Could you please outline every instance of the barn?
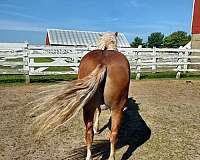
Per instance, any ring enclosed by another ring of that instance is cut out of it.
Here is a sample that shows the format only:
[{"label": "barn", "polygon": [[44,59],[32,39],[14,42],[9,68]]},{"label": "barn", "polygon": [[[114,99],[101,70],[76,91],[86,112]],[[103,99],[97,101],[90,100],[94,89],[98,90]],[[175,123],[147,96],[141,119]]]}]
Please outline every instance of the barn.
[{"label": "barn", "polygon": [[[192,34],[191,45],[192,49],[200,49],[200,0],[194,0],[193,9],[192,27]],[[192,68],[200,69],[199,65],[191,65]],[[199,52],[195,53],[197,52],[193,52],[192,55],[194,56],[198,56],[199,54]],[[193,59],[192,62],[197,62],[198,64],[199,60],[200,59]]]},{"label": "barn", "polygon": [[[52,46],[56,46],[75,47],[95,47],[97,46],[97,42],[99,38],[101,32],[82,31],[70,30],[52,29],[47,29],[46,40],[46,45]],[[123,33],[119,33],[117,39],[118,44],[116,45],[119,47],[124,47],[126,48],[131,46]]]},{"label": "barn", "polygon": [[194,0],[193,13],[192,28],[192,48],[199,49],[200,49],[200,0]]}]

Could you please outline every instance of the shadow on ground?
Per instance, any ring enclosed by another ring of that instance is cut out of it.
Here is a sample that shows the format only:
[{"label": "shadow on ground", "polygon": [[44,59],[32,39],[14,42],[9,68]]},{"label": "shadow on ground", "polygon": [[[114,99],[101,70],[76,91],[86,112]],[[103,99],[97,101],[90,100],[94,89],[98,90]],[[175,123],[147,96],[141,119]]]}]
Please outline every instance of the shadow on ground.
[{"label": "shadow on ground", "polygon": [[[151,132],[150,128],[146,125],[145,121],[142,118],[139,113],[139,105],[131,98],[129,98],[129,100],[127,110],[124,111],[124,116],[121,128],[119,134],[119,138],[117,146],[117,150],[123,147],[128,145],[128,148],[123,155],[122,154],[121,160],[126,160],[130,158],[130,157],[133,153],[139,146],[143,144],[150,138]],[[109,155],[110,148],[110,144],[108,140],[101,140],[97,141],[94,141],[92,145],[92,153],[93,159],[99,159],[103,160],[108,159]],[[84,159],[86,156],[86,147],[84,146],[75,149],[71,151],[65,159],[75,160],[76,159]],[[101,132],[108,127],[110,130],[111,126],[111,122],[109,119],[109,122],[99,131]]]}]

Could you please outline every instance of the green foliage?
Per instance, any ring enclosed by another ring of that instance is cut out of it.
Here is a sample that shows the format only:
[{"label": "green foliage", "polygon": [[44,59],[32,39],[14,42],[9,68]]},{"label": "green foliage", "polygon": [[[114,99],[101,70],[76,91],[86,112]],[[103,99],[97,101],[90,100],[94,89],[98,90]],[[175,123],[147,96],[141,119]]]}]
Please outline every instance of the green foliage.
[{"label": "green foliage", "polygon": [[164,47],[169,48],[177,48],[181,46],[185,46],[190,40],[191,42],[191,36],[189,35],[187,35],[187,33],[183,31],[176,31],[178,32],[174,32],[168,36],[164,38]]},{"label": "green foliage", "polygon": [[153,32],[155,33],[151,33],[150,37],[149,35],[148,38],[147,46],[151,48],[154,47],[155,47],[159,48],[163,46],[163,42],[164,36],[161,32]]},{"label": "green foliage", "polygon": [[163,36],[165,35],[160,32],[154,32],[149,35],[151,36],[148,36],[148,41],[145,43],[141,42],[143,41],[143,39],[139,37],[135,37],[133,41],[130,45],[132,46],[130,47],[139,47],[137,46],[142,45],[142,47],[148,47],[150,48],[155,47],[159,48],[163,47],[168,48],[179,48],[180,46],[184,46],[189,42],[191,41],[191,36],[186,33],[187,32],[181,31],[177,31],[175,32],[174,32],[168,36]]},{"label": "green foliage", "polygon": [[143,39],[139,37],[135,37],[133,41],[130,45],[131,45],[131,47],[137,48],[139,45],[143,45],[143,41],[142,43]]}]

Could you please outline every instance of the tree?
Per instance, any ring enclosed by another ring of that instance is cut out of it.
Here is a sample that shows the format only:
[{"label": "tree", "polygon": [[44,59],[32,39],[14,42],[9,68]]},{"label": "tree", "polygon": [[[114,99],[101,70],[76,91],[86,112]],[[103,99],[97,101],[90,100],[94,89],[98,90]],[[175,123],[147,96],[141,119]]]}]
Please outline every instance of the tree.
[{"label": "tree", "polygon": [[163,46],[163,42],[164,36],[161,32],[153,32],[155,33],[151,33],[150,37],[149,35],[148,38],[147,46],[151,48],[154,47],[155,47],[159,48]]},{"label": "tree", "polygon": [[185,46],[190,40],[191,42],[191,36],[189,35],[187,35],[187,33],[183,31],[176,31],[178,32],[174,32],[170,35],[164,38],[164,47],[169,48],[177,48],[181,46]]},{"label": "tree", "polygon": [[135,37],[133,41],[130,45],[132,45],[130,46],[136,48],[140,45],[143,45],[143,41],[142,43],[143,39],[137,36],[138,37]]}]

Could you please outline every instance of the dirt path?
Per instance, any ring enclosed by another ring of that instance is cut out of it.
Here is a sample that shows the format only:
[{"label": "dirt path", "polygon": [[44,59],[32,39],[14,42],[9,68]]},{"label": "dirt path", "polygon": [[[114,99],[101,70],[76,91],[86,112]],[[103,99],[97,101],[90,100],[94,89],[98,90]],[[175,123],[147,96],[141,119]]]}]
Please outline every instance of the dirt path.
[{"label": "dirt path", "polygon": [[[128,108],[124,113],[124,118],[119,138],[117,155],[117,159],[146,160],[152,159],[157,160],[200,160],[200,154],[200,81],[193,81],[191,82],[171,80],[163,80],[161,81],[132,81],[130,87],[130,96]],[[81,159],[85,156],[84,137],[84,127],[82,117],[82,113],[80,113],[69,123],[51,135],[44,136],[40,142],[34,141],[30,126],[32,119],[28,114],[31,108],[31,105],[25,106],[29,101],[33,100],[33,96],[41,90],[42,85],[24,85],[9,87],[0,86],[0,160],[54,160]],[[95,159],[106,159],[108,155],[109,147],[107,136],[110,127],[109,120],[109,111],[103,111],[101,117],[100,124],[103,128],[101,134],[96,136],[92,151]]]}]

